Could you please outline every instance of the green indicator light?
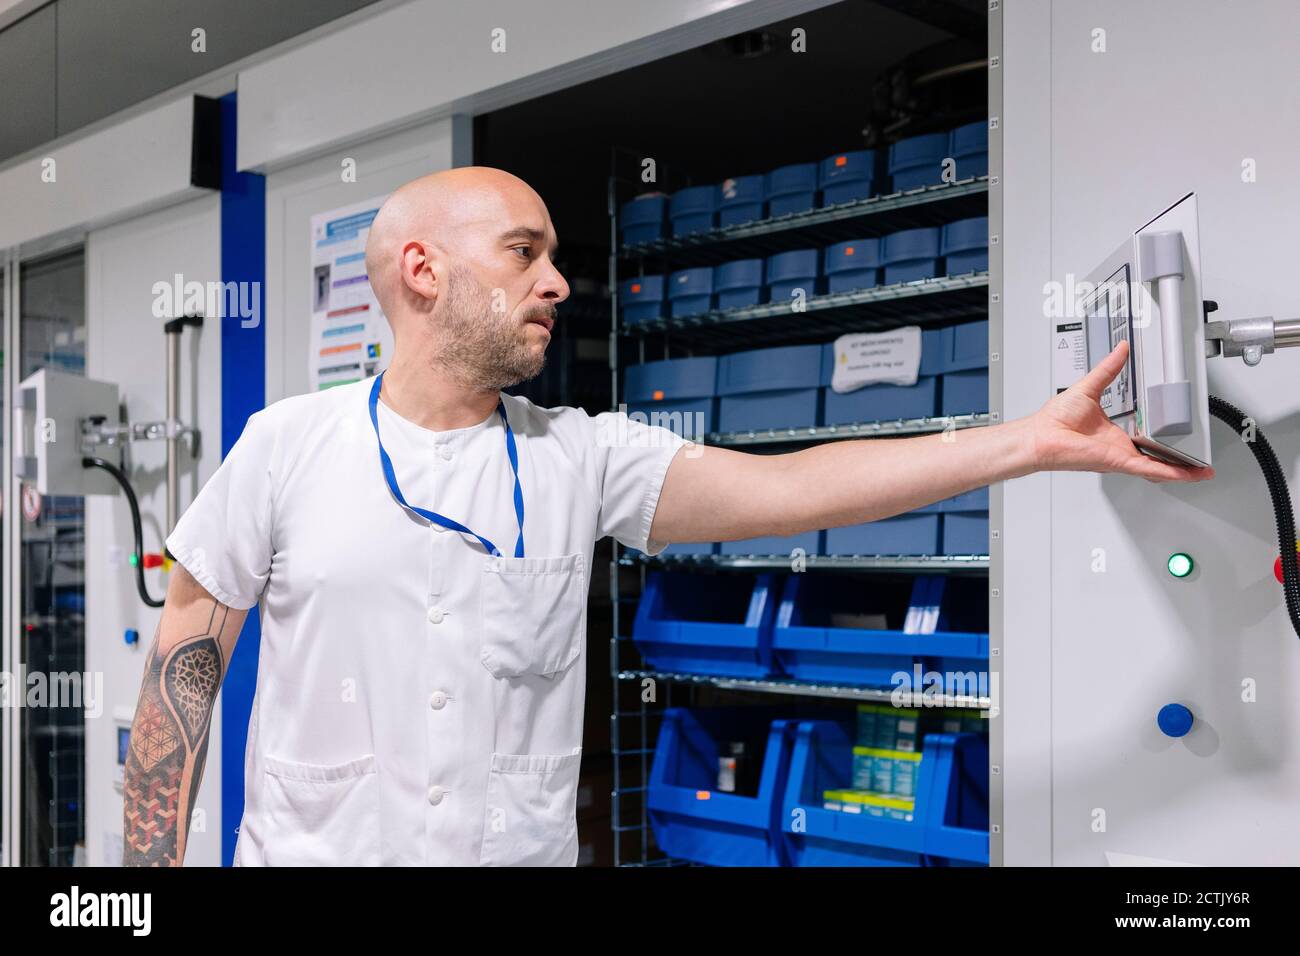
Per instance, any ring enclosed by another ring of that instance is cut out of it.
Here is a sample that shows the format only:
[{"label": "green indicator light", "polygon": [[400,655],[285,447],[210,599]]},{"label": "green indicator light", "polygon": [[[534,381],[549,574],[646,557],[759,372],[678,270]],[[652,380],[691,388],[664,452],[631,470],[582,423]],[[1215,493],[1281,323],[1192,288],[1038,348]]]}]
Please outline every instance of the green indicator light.
[{"label": "green indicator light", "polygon": [[1192,572],[1194,564],[1192,558],[1188,555],[1184,553],[1175,553],[1169,557],[1167,564],[1167,568],[1170,574],[1177,578],[1183,578],[1187,576]]},{"label": "green indicator light", "polygon": [[131,567],[135,567],[138,562],[137,556],[134,553],[128,556],[129,564]]}]

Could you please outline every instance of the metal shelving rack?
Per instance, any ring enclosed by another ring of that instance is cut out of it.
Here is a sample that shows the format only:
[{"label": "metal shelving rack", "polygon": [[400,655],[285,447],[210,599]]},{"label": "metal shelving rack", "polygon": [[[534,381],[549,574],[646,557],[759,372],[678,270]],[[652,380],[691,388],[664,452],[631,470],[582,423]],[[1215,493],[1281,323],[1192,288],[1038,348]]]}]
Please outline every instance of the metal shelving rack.
[{"label": "metal shelving rack", "polygon": [[[662,337],[665,358],[674,347],[707,353],[735,347],[739,335],[751,347],[821,340],[833,335],[890,328],[901,323],[938,324],[987,315],[987,271],[809,298],[796,323],[786,302],[627,325],[619,321],[617,292],[621,265],[638,263],[643,275],[645,259],[659,260],[663,270],[770,254],[810,244],[824,244],[987,214],[988,177],[907,191],[787,216],[624,247],[618,245],[618,179],[611,174],[607,196],[610,225],[610,372],[615,407],[619,404],[620,340],[632,340],[639,363],[647,360],[647,341]],[[656,852],[649,827],[647,797],[657,720],[665,708],[730,694],[769,695],[852,702],[897,700],[892,690],[781,679],[754,680],[657,671],[643,667],[631,639],[630,623],[649,568],[663,567],[720,574],[760,570],[789,570],[789,555],[665,556],[622,554],[615,543],[609,570],[612,617],[610,644],[612,690],[611,745],[613,772],[611,811],[615,866],[683,865]],[[989,424],[989,414],[707,435],[706,443],[735,447],[786,446],[855,438],[917,434]],[[804,573],[880,574],[917,572],[988,576],[989,556],[809,555],[803,561]],[[956,696],[945,699],[944,706],[989,710],[988,697]]]}]

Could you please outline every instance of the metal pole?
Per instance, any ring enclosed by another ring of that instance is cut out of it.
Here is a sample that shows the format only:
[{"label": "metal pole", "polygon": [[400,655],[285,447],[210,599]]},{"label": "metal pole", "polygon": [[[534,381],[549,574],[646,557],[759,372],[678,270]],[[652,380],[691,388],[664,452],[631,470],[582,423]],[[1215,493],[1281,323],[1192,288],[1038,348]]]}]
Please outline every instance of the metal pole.
[{"label": "metal pole", "polygon": [[165,333],[167,345],[166,368],[166,490],[165,494],[166,510],[165,538],[174,528],[177,521],[179,476],[178,440],[177,431],[179,424],[179,373],[181,338],[181,327],[169,324]]}]

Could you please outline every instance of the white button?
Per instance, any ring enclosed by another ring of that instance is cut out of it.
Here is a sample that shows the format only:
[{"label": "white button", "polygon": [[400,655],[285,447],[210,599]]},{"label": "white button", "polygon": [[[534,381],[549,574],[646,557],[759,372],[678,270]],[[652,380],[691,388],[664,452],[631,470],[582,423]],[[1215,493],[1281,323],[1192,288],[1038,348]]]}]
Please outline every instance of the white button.
[{"label": "white button", "polygon": [[441,786],[435,785],[429,788],[427,797],[430,804],[436,806],[442,801],[447,791]]},{"label": "white button", "polygon": [[430,608],[428,612],[428,618],[431,623],[438,624],[444,620],[445,612],[440,608],[435,606]]},{"label": "white button", "polygon": [[431,695],[430,702],[431,709],[440,710],[444,708],[448,700],[448,696],[445,692],[437,691]]},{"label": "white button", "polygon": [[439,447],[439,453],[443,460],[449,461],[453,458],[453,453],[450,447],[445,445]]}]

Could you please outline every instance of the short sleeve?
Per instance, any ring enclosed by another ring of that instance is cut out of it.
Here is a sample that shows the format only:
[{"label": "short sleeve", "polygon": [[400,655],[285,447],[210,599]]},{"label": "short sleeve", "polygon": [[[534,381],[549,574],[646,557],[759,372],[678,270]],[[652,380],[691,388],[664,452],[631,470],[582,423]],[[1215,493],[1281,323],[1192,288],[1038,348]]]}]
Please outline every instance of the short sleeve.
[{"label": "short sleeve", "polygon": [[233,609],[244,610],[256,605],[269,578],[272,555],[272,463],[276,437],[264,411],[250,416],[238,441],[180,519],[166,543],[172,555],[219,602]]},{"label": "short sleeve", "polygon": [[612,536],[622,545],[651,554],[658,554],[670,542],[653,542],[649,540],[650,531],[667,471],[678,450],[688,442],[669,429],[640,422],[621,412],[606,412],[594,416],[597,446],[601,454],[600,499],[598,537]]}]

